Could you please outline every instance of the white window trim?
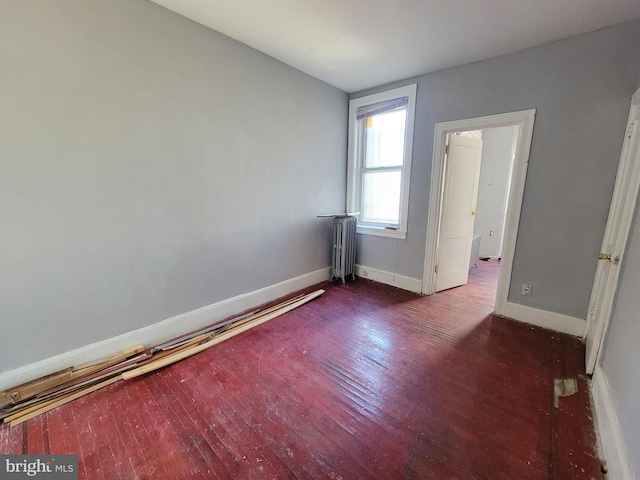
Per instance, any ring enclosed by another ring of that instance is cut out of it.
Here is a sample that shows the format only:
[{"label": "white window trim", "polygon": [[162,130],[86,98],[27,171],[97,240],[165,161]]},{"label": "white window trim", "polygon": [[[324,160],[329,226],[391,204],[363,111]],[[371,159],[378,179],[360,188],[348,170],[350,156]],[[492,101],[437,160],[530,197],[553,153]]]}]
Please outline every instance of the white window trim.
[{"label": "white window trim", "polygon": [[412,153],[417,83],[351,100],[349,104],[348,164],[347,187],[347,211],[360,211],[357,185],[355,183],[359,178],[358,171],[360,167],[359,162],[358,149],[360,148],[357,115],[357,111],[360,107],[408,96],[406,131],[405,129],[405,147],[401,185],[400,216],[400,222],[396,229],[390,229],[384,226],[358,225],[357,233],[402,239],[406,239],[407,230],[410,177]]}]

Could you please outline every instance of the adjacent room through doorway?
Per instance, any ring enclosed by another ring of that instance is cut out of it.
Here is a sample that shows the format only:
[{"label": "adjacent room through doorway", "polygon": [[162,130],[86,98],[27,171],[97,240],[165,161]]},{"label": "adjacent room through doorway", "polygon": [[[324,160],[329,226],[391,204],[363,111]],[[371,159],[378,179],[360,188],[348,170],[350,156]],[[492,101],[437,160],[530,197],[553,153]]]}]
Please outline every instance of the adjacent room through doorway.
[{"label": "adjacent room through doorway", "polygon": [[511,178],[517,143],[519,127],[514,125],[454,132],[447,135],[447,140],[437,256],[436,292],[468,284],[471,273],[483,279],[484,296],[490,293],[486,289],[491,289],[490,298],[495,301]]}]

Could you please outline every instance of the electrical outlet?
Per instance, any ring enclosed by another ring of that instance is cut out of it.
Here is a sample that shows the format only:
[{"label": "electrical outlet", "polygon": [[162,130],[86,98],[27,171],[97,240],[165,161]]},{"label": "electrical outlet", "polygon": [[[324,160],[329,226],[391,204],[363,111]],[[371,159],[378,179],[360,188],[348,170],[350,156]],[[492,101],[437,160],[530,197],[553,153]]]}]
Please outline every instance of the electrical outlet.
[{"label": "electrical outlet", "polygon": [[530,296],[532,291],[532,286],[528,284],[523,284],[522,287],[522,292],[521,292],[523,296]]}]

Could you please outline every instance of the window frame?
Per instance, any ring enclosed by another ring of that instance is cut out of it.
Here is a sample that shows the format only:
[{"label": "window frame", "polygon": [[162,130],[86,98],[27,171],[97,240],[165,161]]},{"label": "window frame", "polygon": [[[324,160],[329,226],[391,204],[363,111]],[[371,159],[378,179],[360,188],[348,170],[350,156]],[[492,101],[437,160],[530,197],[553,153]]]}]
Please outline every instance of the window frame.
[{"label": "window frame", "polygon": [[396,226],[381,222],[374,222],[366,223],[359,221],[357,228],[357,233],[402,239],[406,239],[408,220],[409,191],[413,140],[417,83],[353,99],[349,103],[348,161],[347,196],[347,211],[354,212],[361,212],[364,147],[364,128],[365,120],[357,120],[357,110],[363,107],[406,97],[408,99],[405,132],[403,163],[401,169],[400,204],[399,221]]}]

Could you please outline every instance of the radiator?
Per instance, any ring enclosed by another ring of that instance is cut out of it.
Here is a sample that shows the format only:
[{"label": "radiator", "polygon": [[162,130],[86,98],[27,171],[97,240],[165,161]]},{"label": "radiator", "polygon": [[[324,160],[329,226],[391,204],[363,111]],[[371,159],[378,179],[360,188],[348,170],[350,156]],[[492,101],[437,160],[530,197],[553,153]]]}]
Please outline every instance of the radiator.
[{"label": "radiator", "polygon": [[356,242],[356,228],[357,220],[355,216],[347,215],[334,217],[333,224],[333,247],[332,270],[331,279],[340,278],[344,284],[346,278],[349,274],[355,280],[355,264]]}]

